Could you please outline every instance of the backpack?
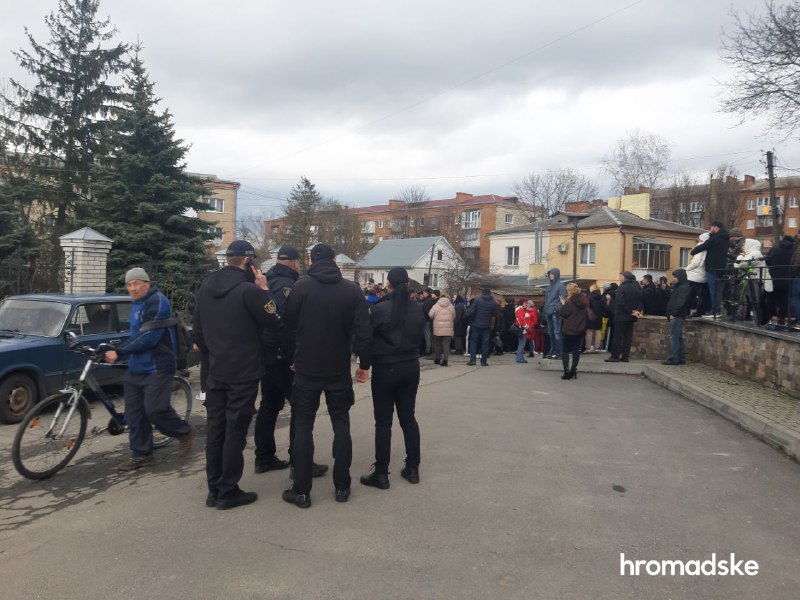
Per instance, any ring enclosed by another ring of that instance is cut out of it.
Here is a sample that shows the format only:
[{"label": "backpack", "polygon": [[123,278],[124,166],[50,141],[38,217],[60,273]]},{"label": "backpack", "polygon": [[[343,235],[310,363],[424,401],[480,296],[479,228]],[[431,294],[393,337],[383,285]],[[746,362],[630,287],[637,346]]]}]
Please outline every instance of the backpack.
[{"label": "backpack", "polygon": [[172,318],[150,321],[142,324],[140,328],[140,332],[151,331],[149,330],[171,327],[175,328],[176,348],[175,352],[164,343],[163,345],[168,348],[170,352],[175,354],[177,370],[181,371],[186,370],[189,366],[189,354],[192,349],[191,334],[179,314],[173,313]]}]

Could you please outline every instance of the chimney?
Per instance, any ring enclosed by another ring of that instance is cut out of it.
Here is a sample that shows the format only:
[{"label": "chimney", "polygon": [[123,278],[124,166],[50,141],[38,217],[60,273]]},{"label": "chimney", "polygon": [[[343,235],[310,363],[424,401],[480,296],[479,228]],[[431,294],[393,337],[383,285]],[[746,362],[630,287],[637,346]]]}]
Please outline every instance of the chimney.
[{"label": "chimney", "polygon": [[399,208],[403,208],[405,206],[404,202],[400,200],[390,199],[388,202],[388,206],[390,209],[395,208],[395,209]]},{"label": "chimney", "polygon": [[472,199],[473,195],[468,193],[458,192],[456,194],[456,203],[462,203]]},{"label": "chimney", "polygon": [[737,179],[736,177],[729,175],[727,175],[725,180],[725,184],[726,188],[730,188],[736,185]]},{"label": "chimney", "polygon": [[751,175],[744,175],[744,187],[748,188],[755,184],[755,177]]},{"label": "chimney", "polygon": [[638,193],[642,194],[651,192],[650,191],[650,188],[646,186],[639,186],[638,191]]},{"label": "chimney", "polygon": [[625,186],[623,189],[623,195],[630,195],[634,193],[634,189],[628,186]]}]

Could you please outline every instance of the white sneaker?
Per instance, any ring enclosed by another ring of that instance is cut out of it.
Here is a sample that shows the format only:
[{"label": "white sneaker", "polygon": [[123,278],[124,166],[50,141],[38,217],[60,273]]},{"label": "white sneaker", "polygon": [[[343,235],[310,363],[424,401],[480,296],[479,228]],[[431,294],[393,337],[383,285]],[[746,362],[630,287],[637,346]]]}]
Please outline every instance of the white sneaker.
[{"label": "white sneaker", "polygon": [[206,393],[204,392],[198,392],[200,393],[196,394],[195,399],[201,402],[205,401],[206,399]]}]

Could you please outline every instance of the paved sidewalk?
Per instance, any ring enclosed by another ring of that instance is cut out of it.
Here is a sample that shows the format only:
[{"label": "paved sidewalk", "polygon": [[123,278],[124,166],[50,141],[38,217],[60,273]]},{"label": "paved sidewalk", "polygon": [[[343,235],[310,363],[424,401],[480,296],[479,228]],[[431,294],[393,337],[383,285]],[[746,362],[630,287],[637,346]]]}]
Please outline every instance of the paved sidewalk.
[{"label": "paved sidewalk", "polygon": [[[666,366],[657,361],[632,360],[628,363],[606,363],[607,353],[591,355],[582,355],[579,364],[579,372],[595,373],[640,374],[669,390],[709,408],[794,458],[800,461],[800,400],[779,391],[771,389],[746,379],[697,363],[678,366]],[[561,362],[554,360],[540,360],[539,369],[558,371],[562,369]]]}]

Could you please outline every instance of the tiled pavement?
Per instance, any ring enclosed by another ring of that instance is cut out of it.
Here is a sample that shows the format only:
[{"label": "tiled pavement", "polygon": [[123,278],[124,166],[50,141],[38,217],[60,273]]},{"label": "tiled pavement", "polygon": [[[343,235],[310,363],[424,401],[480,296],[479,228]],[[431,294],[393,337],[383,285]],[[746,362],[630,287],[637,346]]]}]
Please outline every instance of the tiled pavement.
[{"label": "tiled pavement", "polygon": [[[605,363],[608,354],[582,355],[579,365],[579,371],[591,373],[640,374],[672,391],[713,410],[800,461],[800,400],[779,391],[768,388],[743,378],[720,371],[699,363],[676,366],[666,366],[657,361],[640,361],[634,360],[629,363]],[[560,361],[542,360],[539,369],[552,370],[561,370]]]}]

